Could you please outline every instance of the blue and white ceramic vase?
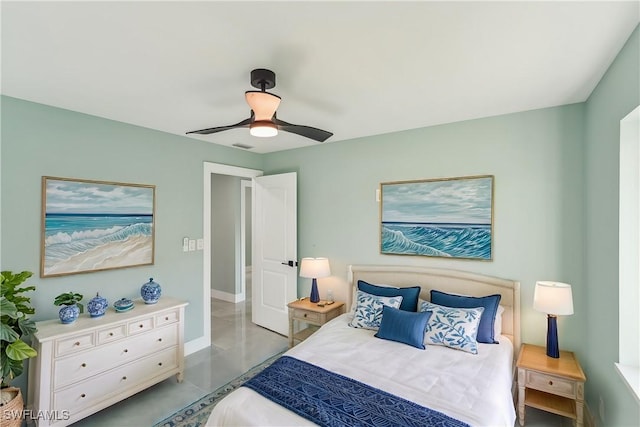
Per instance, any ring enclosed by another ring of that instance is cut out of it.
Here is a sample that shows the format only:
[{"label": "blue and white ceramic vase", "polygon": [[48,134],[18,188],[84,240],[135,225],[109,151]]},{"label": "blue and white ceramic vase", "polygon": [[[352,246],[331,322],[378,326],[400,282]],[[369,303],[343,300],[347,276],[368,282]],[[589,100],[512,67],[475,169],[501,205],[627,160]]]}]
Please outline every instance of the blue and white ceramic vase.
[{"label": "blue and white ceramic vase", "polygon": [[101,297],[98,292],[95,297],[90,300],[87,304],[87,309],[91,317],[100,317],[104,315],[108,306],[108,301],[103,297]]},{"label": "blue and white ceramic vase", "polygon": [[59,311],[59,316],[61,323],[65,324],[69,324],[74,322],[78,317],[80,313],[79,307],[75,304],[71,305],[66,305],[62,307]]},{"label": "blue and white ceramic vase", "polygon": [[143,299],[146,304],[153,304],[157,303],[161,295],[161,287],[158,283],[153,281],[153,278],[150,278],[148,282],[142,285],[141,290],[141,295]]}]

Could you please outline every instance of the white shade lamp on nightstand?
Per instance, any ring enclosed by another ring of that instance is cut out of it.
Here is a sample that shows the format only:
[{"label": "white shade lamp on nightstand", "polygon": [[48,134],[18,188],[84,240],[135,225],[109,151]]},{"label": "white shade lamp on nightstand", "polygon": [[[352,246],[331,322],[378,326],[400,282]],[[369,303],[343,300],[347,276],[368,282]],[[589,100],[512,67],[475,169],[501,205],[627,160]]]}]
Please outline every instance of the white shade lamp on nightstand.
[{"label": "white shade lamp on nightstand", "polygon": [[559,350],[557,330],[557,315],[570,315],[574,313],[573,308],[572,294],[571,285],[565,283],[549,281],[538,281],[535,287],[533,309],[547,314],[548,321],[546,354],[550,357],[555,358],[559,358]]},{"label": "white shade lamp on nightstand", "polygon": [[300,277],[312,278],[312,285],[310,299],[311,303],[316,303],[320,301],[319,293],[317,285],[317,278],[321,278],[330,276],[330,268],[328,258],[304,258],[301,260]]}]

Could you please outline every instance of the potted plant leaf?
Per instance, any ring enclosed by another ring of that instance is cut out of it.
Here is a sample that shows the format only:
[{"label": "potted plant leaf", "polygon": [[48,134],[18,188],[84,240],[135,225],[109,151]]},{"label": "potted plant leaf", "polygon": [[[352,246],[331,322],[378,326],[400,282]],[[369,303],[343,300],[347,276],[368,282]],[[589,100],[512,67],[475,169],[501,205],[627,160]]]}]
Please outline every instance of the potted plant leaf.
[{"label": "potted plant leaf", "polygon": [[63,293],[55,297],[54,301],[54,305],[59,306],[64,306],[59,311],[59,318],[63,324],[68,324],[74,322],[80,314],[84,312],[84,307],[80,302],[84,296],[74,292],[66,292],[68,293]]},{"label": "potted plant leaf", "polygon": [[26,292],[35,290],[35,286],[21,286],[23,282],[32,276],[31,272],[25,271],[15,274],[10,271],[1,271],[0,276],[0,362],[2,379],[1,384],[1,405],[3,409],[3,421],[7,421],[7,426],[20,426],[22,422],[22,411],[24,407],[24,401],[20,389],[9,385],[12,380],[22,374],[24,360],[35,357],[38,352],[23,340],[28,339],[36,330],[35,323],[28,317],[36,312],[30,304],[30,298],[22,295]]}]

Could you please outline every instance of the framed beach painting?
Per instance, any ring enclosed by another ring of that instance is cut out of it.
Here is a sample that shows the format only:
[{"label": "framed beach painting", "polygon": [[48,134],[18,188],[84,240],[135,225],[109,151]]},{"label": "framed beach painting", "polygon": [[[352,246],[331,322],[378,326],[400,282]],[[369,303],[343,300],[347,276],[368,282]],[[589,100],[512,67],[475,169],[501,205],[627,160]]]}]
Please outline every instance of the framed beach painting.
[{"label": "framed beach painting", "polygon": [[153,264],[154,260],[154,252],[155,186],[63,178],[43,176],[42,181],[42,224],[40,277],[50,277]]},{"label": "framed beach painting", "polygon": [[381,183],[381,232],[381,254],[414,255],[480,260],[492,260],[493,210],[493,187],[494,177],[490,175],[465,177]]}]

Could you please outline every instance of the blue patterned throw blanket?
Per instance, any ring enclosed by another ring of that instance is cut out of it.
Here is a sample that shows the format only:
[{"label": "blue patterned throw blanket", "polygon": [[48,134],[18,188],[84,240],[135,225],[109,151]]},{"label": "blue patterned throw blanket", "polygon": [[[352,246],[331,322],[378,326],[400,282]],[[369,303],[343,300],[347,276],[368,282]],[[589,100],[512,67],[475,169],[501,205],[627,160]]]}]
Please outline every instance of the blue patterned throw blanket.
[{"label": "blue patterned throw blanket", "polygon": [[309,363],[287,356],[282,356],[269,367],[242,385],[253,390],[276,403],[321,426],[369,426],[470,427],[465,423],[454,419],[446,415],[344,376],[329,371]]}]

